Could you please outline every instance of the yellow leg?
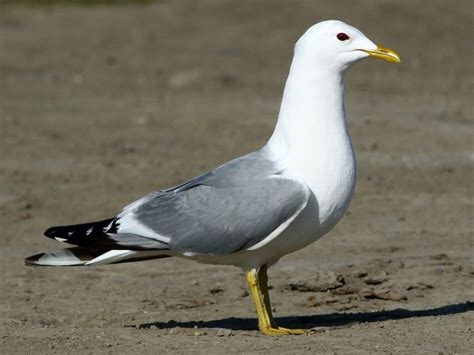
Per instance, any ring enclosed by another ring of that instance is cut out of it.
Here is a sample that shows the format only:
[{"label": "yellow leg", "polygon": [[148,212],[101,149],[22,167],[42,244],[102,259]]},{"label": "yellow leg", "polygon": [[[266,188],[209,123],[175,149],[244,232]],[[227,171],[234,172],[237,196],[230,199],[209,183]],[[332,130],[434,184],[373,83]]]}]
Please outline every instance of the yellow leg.
[{"label": "yellow leg", "polygon": [[[251,294],[255,304],[258,318],[259,330],[266,335],[287,335],[292,334],[296,335],[303,334],[305,330],[299,329],[290,329],[278,327],[275,322],[272,315],[271,306],[268,291],[267,278],[267,268],[265,264],[258,272],[254,269],[247,273],[247,280]],[[263,298],[263,304],[259,293],[262,292]]]},{"label": "yellow leg", "polygon": [[277,327],[272,314],[272,310],[268,290],[268,284],[267,265],[262,265],[259,269],[257,273],[257,279],[259,291],[261,292],[263,299],[263,304],[262,306],[264,310],[265,318],[268,324],[274,328],[278,328]]}]

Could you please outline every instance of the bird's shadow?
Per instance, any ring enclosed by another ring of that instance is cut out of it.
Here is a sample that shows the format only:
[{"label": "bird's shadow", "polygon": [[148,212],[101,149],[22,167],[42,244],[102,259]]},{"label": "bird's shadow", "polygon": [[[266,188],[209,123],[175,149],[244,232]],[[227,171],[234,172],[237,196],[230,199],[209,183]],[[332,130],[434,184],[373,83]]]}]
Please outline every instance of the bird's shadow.
[{"label": "bird's shadow", "polygon": [[[316,327],[333,327],[349,325],[354,323],[377,322],[410,318],[451,315],[474,311],[474,302],[470,302],[461,303],[422,310],[416,310],[398,309],[383,311],[352,313],[336,313],[317,315],[294,317],[284,317],[276,318],[278,325],[290,328],[297,328],[310,329]],[[256,318],[238,318],[231,317],[221,319],[205,321],[175,321],[146,323],[128,326],[141,329],[145,328],[155,327],[159,329],[166,329],[178,327],[185,328],[222,328],[234,330],[257,330],[257,324]]]}]

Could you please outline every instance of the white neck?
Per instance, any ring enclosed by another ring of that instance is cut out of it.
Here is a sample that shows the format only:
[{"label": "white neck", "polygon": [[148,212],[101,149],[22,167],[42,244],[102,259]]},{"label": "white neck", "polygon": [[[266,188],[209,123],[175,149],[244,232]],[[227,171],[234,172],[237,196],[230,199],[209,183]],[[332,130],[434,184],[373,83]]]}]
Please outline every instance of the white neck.
[{"label": "white neck", "polygon": [[320,214],[333,213],[335,209],[345,210],[352,194],[355,183],[355,159],[349,135],[346,126],[343,98],[343,73],[332,68],[323,67],[313,62],[305,56],[295,53],[285,88],[277,124],[273,134],[266,147],[273,158],[282,165],[283,169],[289,174],[302,178],[314,193],[320,205]]},{"label": "white neck", "polygon": [[320,67],[304,56],[296,53],[293,60],[285,87],[278,119],[274,132],[268,143],[273,151],[279,150],[283,147],[292,151],[307,152],[312,148],[318,148],[319,154],[329,138],[339,133],[347,135],[343,98],[344,93],[343,78],[343,73]]}]

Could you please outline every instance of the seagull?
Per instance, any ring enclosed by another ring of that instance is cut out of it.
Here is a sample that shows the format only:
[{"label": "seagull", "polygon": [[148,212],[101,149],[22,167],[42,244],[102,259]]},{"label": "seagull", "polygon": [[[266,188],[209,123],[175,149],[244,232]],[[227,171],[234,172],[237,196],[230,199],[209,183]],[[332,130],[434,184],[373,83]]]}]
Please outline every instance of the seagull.
[{"label": "seagull", "polygon": [[259,330],[266,335],[303,334],[304,330],[279,327],[273,318],[267,283],[267,269],[283,256],[309,245],[328,233],[342,217],[347,209],[353,194],[356,181],[356,159],[346,124],[343,96],[344,90],[344,74],[351,64],[366,57],[378,58],[390,62],[400,63],[400,56],[391,49],[376,45],[357,29],[340,21],[331,20],[318,23],[309,28],[296,43],[275,129],[269,140],[261,149],[237,158],[177,186],[151,193],[126,206],[116,217],[91,223],[52,227],[45,231],[44,236],[76,246],[58,251],[34,255],[25,259],[26,265],[72,266],[77,265],[92,266],[173,257],[192,259],[202,263],[238,266],[245,271],[249,289],[256,308]]}]

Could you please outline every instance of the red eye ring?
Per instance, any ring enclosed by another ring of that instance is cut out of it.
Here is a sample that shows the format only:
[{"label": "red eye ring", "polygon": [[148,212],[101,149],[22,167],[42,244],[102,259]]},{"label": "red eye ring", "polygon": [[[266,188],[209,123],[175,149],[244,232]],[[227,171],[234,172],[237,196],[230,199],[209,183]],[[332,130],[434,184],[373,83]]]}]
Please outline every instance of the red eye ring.
[{"label": "red eye ring", "polygon": [[338,33],[336,37],[337,37],[337,39],[341,41],[345,41],[351,38],[346,34],[344,33]]}]

